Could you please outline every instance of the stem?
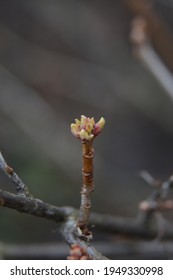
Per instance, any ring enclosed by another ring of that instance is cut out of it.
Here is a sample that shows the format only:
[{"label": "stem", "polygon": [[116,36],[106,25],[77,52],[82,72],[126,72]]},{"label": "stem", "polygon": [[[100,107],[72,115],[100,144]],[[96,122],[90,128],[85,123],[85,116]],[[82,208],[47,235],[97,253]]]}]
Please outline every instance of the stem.
[{"label": "stem", "polygon": [[79,218],[77,226],[82,231],[82,235],[86,237],[86,236],[91,237],[91,233],[89,232],[87,228],[90,214],[91,207],[91,203],[90,194],[94,189],[93,178],[93,163],[94,151],[92,147],[93,141],[82,141],[82,169],[83,181],[83,185],[81,189],[81,204],[79,214]]},{"label": "stem", "polygon": [[89,241],[92,237],[91,233],[88,229],[88,223],[90,214],[91,204],[90,193],[94,190],[93,177],[93,163],[94,151],[92,147],[94,138],[99,134],[100,134],[105,124],[105,119],[102,117],[96,124],[93,117],[88,119],[85,115],[81,115],[81,120],[75,119],[75,123],[71,123],[71,131],[74,136],[81,140],[82,146],[82,167],[83,185],[81,189],[81,204],[79,213],[79,217],[77,225],[77,229],[78,235]]}]

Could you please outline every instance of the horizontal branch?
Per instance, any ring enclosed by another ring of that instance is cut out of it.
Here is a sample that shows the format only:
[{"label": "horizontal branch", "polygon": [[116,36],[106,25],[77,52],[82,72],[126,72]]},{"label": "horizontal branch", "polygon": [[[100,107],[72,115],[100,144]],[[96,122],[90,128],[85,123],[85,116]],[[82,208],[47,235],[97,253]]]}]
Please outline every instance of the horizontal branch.
[{"label": "horizontal branch", "polygon": [[48,219],[53,220],[56,222],[64,222],[66,218],[70,216],[71,215],[73,215],[74,209],[69,207],[57,207],[44,202],[42,200],[36,199],[32,197],[26,197],[21,195],[17,195],[1,190],[0,191],[0,206],[9,208],[14,209],[22,213],[30,214],[31,215],[38,217],[42,217]]},{"label": "horizontal branch", "polygon": [[48,219],[53,220],[62,224],[61,227],[61,232],[64,238],[69,245],[77,244],[84,248],[91,259],[107,259],[92,246],[84,241],[80,239],[76,231],[76,223],[78,215],[77,216],[78,211],[73,208],[69,207],[57,207],[46,203],[38,199],[30,197],[26,197],[21,195],[17,195],[4,191],[0,190],[0,206],[9,208],[14,209],[20,212],[32,215],[38,217],[42,217]]},{"label": "horizontal branch", "polygon": [[[98,229],[108,233],[121,234],[128,236],[130,236],[149,239],[157,238],[160,230],[157,226],[157,221],[156,219],[155,223],[153,219],[151,223],[150,221],[150,217],[141,211],[140,211],[137,217],[127,218],[129,217],[117,217],[103,214],[103,215],[95,213],[91,213],[90,224],[94,224],[96,229]],[[164,230],[163,239],[172,239],[173,237],[173,227],[170,223],[165,220],[164,221],[164,225],[163,232]],[[153,215],[152,218],[156,218]]]},{"label": "horizontal branch", "polygon": [[[32,197],[26,197],[18,195],[13,194],[2,190],[0,190],[0,206],[9,208],[14,209],[20,212],[32,215],[38,217],[42,217],[60,223],[64,223],[73,218],[73,219],[77,221],[78,215],[78,210],[72,207],[59,207],[51,205],[40,200]],[[131,218],[117,217],[109,215],[96,213],[91,213],[90,220],[90,225],[94,225],[96,229],[100,229],[108,233],[110,232],[115,234],[118,233],[145,238],[153,238],[157,236],[158,232],[157,227],[150,224],[146,226],[145,221],[145,214],[141,211],[137,217]],[[173,238],[173,227],[169,224],[165,223],[164,238]]]}]

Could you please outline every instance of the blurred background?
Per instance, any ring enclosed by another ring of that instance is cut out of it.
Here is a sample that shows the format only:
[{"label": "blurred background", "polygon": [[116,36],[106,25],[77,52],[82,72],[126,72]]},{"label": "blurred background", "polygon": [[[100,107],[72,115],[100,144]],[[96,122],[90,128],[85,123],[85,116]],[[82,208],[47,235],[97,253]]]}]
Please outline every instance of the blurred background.
[{"label": "blurred background", "polygon": [[[95,140],[95,191],[92,197],[92,210],[100,213],[132,217],[137,214],[139,202],[147,197],[151,192],[151,187],[144,183],[138,175],[141,169],[146,169],[156,178],[164,180],[171,175],[173,168],[173,111],[172,86],[173,56],[172,48],[173,44],[173,2],[169,0],[109,0],[105,1],[99,0],[39,0],[35,1],[11,0],[0,0],[0,149],[9,165],[13,167],[27,185],[34,196],[57,206],[71,205],[78,208],[80,204],[81,170],[81,144],[71,135],[70,124],[82,114],[92,117],[97,121],[103,116],[106,120],[104,132]],[[4,243],[23,244],[60,241],[57,225],[52,222],[20,214],[10,209],[0,208],[0,240]],[[132,23],[136,17],[145,21],[147,27],[144,31],[147,39],[136,45],[130,38]],[[15,188],[5,175],[0,174],[0,185],[2,189],[15,192]],[[159,68],[163,75],[159,76]]]}]

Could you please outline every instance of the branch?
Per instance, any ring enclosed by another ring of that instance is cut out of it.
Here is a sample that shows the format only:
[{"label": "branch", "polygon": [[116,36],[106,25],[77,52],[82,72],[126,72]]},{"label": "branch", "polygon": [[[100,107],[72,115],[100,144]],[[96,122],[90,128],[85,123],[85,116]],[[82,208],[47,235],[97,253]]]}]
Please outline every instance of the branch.
[{"label": "branch", "polygon": [[14,209],[22,213],[33,215],[33,216],[45,218],[56,222],[61,223],[61,229],[60,231],[66,241],[70,246],[74,244],[79,244],[83,249],[84,247],[91,259],[105,259],[107,258],[101,255],[94,247],[87,243],[81,240],[80,239],[76,230],[76,226],[78,215],[78,211],[71,207],[57,207],[46,203],[38,199],[32,197],[28,197],[17,195],[4,191],[0,190],[0,206],[9,208]]},{"label": "branch", "polygon": [[[57,207],[44,202],[38,199],[31,197],[26,197],[17,195],[1,190],[0,191],[0,206],[10,208],[18,211],[22,213],[33,215],[33,216],[45,218],[62,224],[68,221],[69,226],[69,219],[73,219],[73,227],[75,219],[77,221],[78,216],[78,212],[75,208],[69,207]],[[132,235],[140,237],[148,238],[152,238],[157,236],[157,229],[150,225],[146,228],[145,224],[143,222],[143,214],[142,210],[137,217],[133,218],[129,218],[117,217],[109,215],[105,215],[96,213],[91,213],[90,218],[90,225],[94,225],[95,227],[109,233],[119,233],[127,235]],[[171,225],[166,227],[164,238],[173,238],[173,228]],[[70,240],[69,244],[73,243]],[[68,231],[63,231],[66,233]]]},{"label": "branch", "polygon": [[147,24],[147,33],[150,39],[152,44],[156,50],[156,51],[171,72],[173,72],[173,51],[172,53],[173,45],[173,39],[172,32],[169,30],[162,17],[161,18],[155,9],[154,10],[154,5],[152,5],[152,1],[148,0],[123,0],[125,4],[129,9],[136,17],[140,16],[145,19],[145,20]]},{"label": "branch", "polygon": [[28,196],[30,196],[29,191],[27,187],[19,177],[14,171],[13,168],[8,165],[3,156],[1,152],[0,153],[0,168],[9,178],[16,186],[17,193],[21,195]]},{"label": "branch", "polygon": [[168,95],[171,100],[172,102],[173,100],[173,76],[171,72],[166,66],[161,59],[155,50],[150,42],[150,38],[148,37],[147,28],[147,23],[144,17],[138,16],[133,20],[132,25],[132,29],[130,34],[130,38],[133,45],[133,52],[136,57],[142,62],[153,75]]},{"label": "branch", "polygon": [[[99,216],[98,214],[92,214],[90,221],[94,223],[103,230],[109,231],[113,231],[130,235],[134,235],[147,238],[171,238],[173,237],[173,226],[165,220],[162,216],[162,211],[168,211],[173,210],[173,200],[167,198],[170,191],[173,187],[173,175],[169,176],[168,180],[162,182],[153,178],[147,171],[143,171],[139,174],[141,174],[142,178],[154,188],[150,196],[139,204],[139,212],[137,218],[117,218],[106,215]],[[154,224],[153,217],[156,223]]]},{"label": "branch", "polygon": [[168,210],[172,210],[173,208],[173,201],[168,199],[167,198],[170,191],[173,187],[173,175],[168,178],[168,180],[162,182],[158,180],[155,180],[148,172],[144,170],[140,174],[143,179],[150,185],[153,187],[154,187],[154,189],[150,196],[145,200],[140,203],[139,208],[144,211],[148,212],[152,212],[157,210],[161,210],[163,211]]},{"label": "branch", "polygon": [[[72,258],[76,257],[74,253],[78,252],[82,253],[81,257],[85,257],[91,259],[108,259],[87,242],[90,238],[86,238],[86,233],[81,235],[79,231],[79,223],[81,218],[84,219],[85,230],[86,230],[89,222],[89,217],[90,211],[85,214],[85,207],[88,212],[88,204],[89,197],[82,198],[82,213],[71,207],[57,207],[30,196],[28,189],[11,167],[8,166],[1,153],[0,154],[0,169],[15,183],[17,190],[17,194],[13,194],[2,190],[0,190],[0,206],[14,209],[20,212],[29,214],[35,216],[50,219],[61,224],[60,231],[66,242],[70,245],[72,254],[70,257]],[[168,181],[163,182],[157,190],[150,197],[150,199],[140,204],[140,210],[138,217],[126,219],[122,218],[117,218],[106,215],[92,214],[90,218],[90,222],[107,231],[120,232],[126,234],[131,234],[140,236],[151,237],[158,236],[158,229],[153,227],[152,225],[148,223],[148,219],[155,210],[168,210],[173,208],[173,202],[168,200],[164,201],[161,200],[167,196],[169,190],[173,185],[173,176],[171,176]],[[93,165],[92,167],[93,152],[90,147],[88,151],[88,143],[92,145],[92,142],[85,139],[85,145],[83,151],[83,177],[84,187],[89,189],[89,193],[82,194],[88,196],[90,193],[90,188],[93,189],[93,181],[88,178],[90,175],[92,180]],[[164,220],[155,212],[155,217],[156,216],[158,225],[162,227],[159,233],[173,237],[173,227],[169,226],[163,230]],[[146,172],[142,172],[143,178],[153,185],[158,187],[154,179]],[[102,127],[99,121],[91,131],[95,132],[94,137],[101,131]],[[80,131],[83,136],[88,136],[81,129]],[[78,123],[77,122],[74,129],[78,128]],[[78,130],[72,131],[78,134]],[[79,212],[81,216],[78,217]]]},{"label": "branch", "polygon": [[46,203],[38,199],[36,199],[32,197],[27,197],[19,195],[17,195],[1,190],[0,191],[0,206],[9,208],[14,209],[22,213],[29,214],[38,217],[42,217],[48,219],[53,220],[56,222],[64,222],[66,218],[74,214],[72,213],[76,211],[72,208],[68,207],[57,207]]}]

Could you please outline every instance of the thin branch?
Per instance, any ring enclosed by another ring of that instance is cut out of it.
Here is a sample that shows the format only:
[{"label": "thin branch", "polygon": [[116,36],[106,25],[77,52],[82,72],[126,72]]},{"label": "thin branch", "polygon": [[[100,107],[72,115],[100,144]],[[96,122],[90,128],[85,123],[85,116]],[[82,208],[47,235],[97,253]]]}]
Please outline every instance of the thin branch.
[{"label": "thin branch", "polygon": [[150,42],[150,38],[148,37],[147,28],[147,23],[144,17],[138,16],[133,20],[132,25],[132,29],[130,35],[131,41],[133,44],[133,51],[136,57],[144,64],[157,80],[162,87],[168,95],[172,102],[173,102],[173,75],[163,62],[152,46]]},{"label": "thin branch", "polygon": [[[95,228],[102,231],[107,233],[122,234],[128,236],[151,239],[156,238],[158,235],[158,229],[157,225],[153,222],[151,224],[150,219],[151,215],[148,215],[148,212],[143,211],[139,211],[139,214],[135,217],[128,218],[124,217],[117,217],[109,215],[95,213],[91,213],[90,222],[91,225],[95,225]],[[172,239],[173,237],[173,228],[172,224],[165,220],[164,237],[163,239]]]},{"label": "thin branch", "polygon": [[150,39],[152,44],[161,58],[169,69],[173,72],[173,55],[172,51],[173,47],[173,39],[172,32],[170,31],[162,17],[161,17],[152,4],[152,1],[148,0],[122,0],[125,4],[134,15],[138,17],[139,15],[144,18],[147,24],[147,35],[148,35]]},{"label": "thin branch", "polygon": [[139,176],[148,184],[152,186],[154,186],[156,182],[156,181],[147,170],[142,170],[139,172]]},{"label": "thin branch", "polygon": [[148,42],[147,44],[141,45],[137,50],[136,48],[136,52],[138,56],[141,60],[147,67],[159,83],[168,95],[171,100],[173,101],[173,76],[172,74],[166,67],[163,63],[158,55],[155,51],[150,43]]},{"label": "thin branch", "polygon": [[167,210],[172,210],[173,208],[173,201],[168,199],[167,198],[170,190],[173,186],[173,175],[169,176],[171,177],[167,180],[162,182],[154,179],[147,171],[144,171],[141,173],[143,178],[146,182],[153,187],[154,187],[154,189],[149,197],[145,200],[140,203],[139,208],[140,209],[143,211],[149,212],[158,210],[162,211]]},{"label": "thin branch", "polygon": [[9,178],[15,185],[16,186],[17,194],[23,195],[26,196],[30,196],[29,190],[28,188],[19,177],[14,171],[13,168],[8,165],[3,156],[1,152],[0,153],[0,168]]}]

